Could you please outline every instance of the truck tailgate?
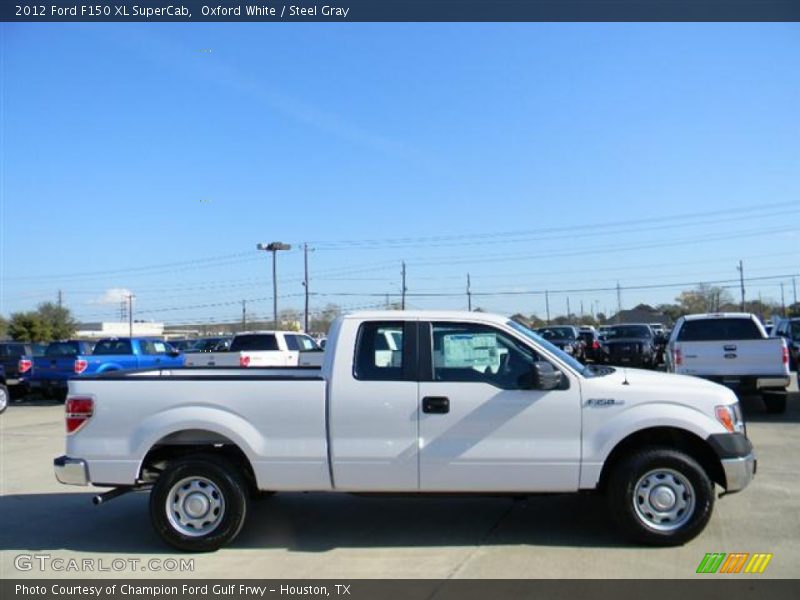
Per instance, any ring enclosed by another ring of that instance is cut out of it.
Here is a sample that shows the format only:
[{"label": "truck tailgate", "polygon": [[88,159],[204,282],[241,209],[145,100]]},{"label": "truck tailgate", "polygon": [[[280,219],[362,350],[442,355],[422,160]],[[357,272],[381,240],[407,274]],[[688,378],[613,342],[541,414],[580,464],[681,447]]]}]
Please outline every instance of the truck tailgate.
[{"label": "truck tailgate", "polygon": [[783,361],[783,340],[776,338],[769,339],[696,342],[678,342],[675,347],[680,349],[682,364],[677,366],[676,372],[681,374],[703,376],[777,376],[788,375],[788,367]]}]

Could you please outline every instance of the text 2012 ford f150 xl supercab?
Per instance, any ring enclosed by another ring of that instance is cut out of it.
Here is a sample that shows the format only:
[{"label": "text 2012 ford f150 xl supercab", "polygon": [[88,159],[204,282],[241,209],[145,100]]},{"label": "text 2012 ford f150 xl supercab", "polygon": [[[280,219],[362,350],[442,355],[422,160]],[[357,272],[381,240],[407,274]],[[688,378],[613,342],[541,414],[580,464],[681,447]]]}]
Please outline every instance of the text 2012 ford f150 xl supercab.
[{"label": "text 2012 ford f150 xl supercab", "polygon": [[[388,311],[347,315],[333,323],[322,368],[183,368],[114,373],[71,380],[66,410],[67,454],[54,460],[56,476],[61,483],[116,487],[96,501],[134,489],[151,487],[150,512],[155,529],[169,543],[184,550],[211,551],[234,539],[244,524],[250,494],[259,491],[332,491],[382,493],[507,493],[512,495],[595,490],[606,494],[611,512],[625,533],[639,542],[661,545],[681,544],[702,532],[712,513],[715,483],[732,493],[745,487],[754,476],[756,463],[735,395],[727,388],[700,379],[639,370],[583,366],[532,331],[506,318],[480,313]],[[395,341],[386,351],[387,335]]]}]

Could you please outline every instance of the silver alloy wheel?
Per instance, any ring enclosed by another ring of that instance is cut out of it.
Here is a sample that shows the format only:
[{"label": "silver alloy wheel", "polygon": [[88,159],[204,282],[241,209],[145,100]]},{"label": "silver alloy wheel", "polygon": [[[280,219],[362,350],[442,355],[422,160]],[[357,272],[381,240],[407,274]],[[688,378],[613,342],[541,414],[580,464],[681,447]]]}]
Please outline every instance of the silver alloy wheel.
[{"label": "silver alloy wheel", "polygon": [[182,479],[172,486],[167,497],[165,506],[169,521],[172,527],[184,535],[191,537],[199,537],[209,534],[218,527],[224,515],[225,507],[224,499],[217,485],[205,477],[196,476]]},{"label": "silver alloy wheel", "polygon": [[647,473],[639,479],[634,488],[633,501],[634,509],[639,519],[649,528],[663,532],[675,531],[684,525],[694,513],[696,501],[695,491],[690,481],[680,472],[670,469],[655,469]]},{"label": "silver alloy wheel", "polygon": [[7,408],[8,404],[8,393],[5,387],[0,386],[0,414]]}]

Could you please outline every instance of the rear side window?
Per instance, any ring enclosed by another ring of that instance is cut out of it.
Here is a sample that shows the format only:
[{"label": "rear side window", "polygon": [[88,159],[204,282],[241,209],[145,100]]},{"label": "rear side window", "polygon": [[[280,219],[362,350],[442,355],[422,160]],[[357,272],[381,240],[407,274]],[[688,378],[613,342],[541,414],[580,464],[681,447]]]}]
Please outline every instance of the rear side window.
[{"label": "rear side window", "polygon": [[69,357],[77,355],[79,352],[79,344],[71,342],[56,342],[49,344],[45,352],[45,356],[50,357]]},{"label": "rear side window", "polygon": [[307,336],[294,334],[295,335],[286,335],[285,339],[288,349],[294,351],[308,351],[317,349],[317,347],[313,340]]},{"label": "rear side window", "polygon": [[373,380],[377,381],[394,380],[403,380],[403,322],[368,322],[362,324],[359,330],[356,344],[354,370],[354,377],[359,380]]},{"label": "rear side window", "polygon": [[754,321],[748,318],[721,318],[717,319],[701,319],[684,321],[677,337],[677,341],[713,341],[762,339],[762,335]]},{"label": "rear side window", "polygon": [[6,344],[0,347],[0,355],[10,357],[18,357],[29,353],[25,345],[21,344]]},{"label": "rear side window", "polygon": [[129,340],[102,340],[96,344],[92,354],[95,355],[111,355],[132,354],[131,345]]},{"label": "rear side window", "polygon": [[233,352],[242,351],[278,351],[278,346],[275,334],[250,334],[244,335],[236,336],[229,350]]}]

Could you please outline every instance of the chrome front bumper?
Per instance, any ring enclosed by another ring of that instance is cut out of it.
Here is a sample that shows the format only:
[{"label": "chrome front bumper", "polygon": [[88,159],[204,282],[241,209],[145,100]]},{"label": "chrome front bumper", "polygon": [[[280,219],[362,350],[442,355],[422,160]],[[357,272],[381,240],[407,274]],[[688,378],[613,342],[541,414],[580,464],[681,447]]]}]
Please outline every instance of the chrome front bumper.
[{"label": "chrome front bumper", "polygon": [[731,493],[739,491],[745,488],[755,476],[757,465],[755,454],[751,453],[746,456],[742,457],[722,459],[721,462],[725,475],[726,483],[726,493]]},{"label": "chrome front bumper", "polygon": [[56,479],[62,484],[87,486],[89,482],[88,469],[86,461],[65,456],[61,456],[54,459],[54,468]]}]

